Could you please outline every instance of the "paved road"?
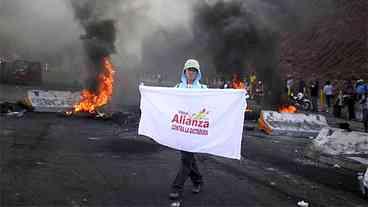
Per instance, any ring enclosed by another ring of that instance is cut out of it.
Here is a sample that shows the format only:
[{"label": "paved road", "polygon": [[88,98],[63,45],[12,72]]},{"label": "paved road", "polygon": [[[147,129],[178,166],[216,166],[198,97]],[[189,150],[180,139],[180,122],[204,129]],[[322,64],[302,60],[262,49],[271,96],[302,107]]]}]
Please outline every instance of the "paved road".
[{"label": "paved road", "polygon": [[[0,206],[133,206],[168,206],[169,202],[167,198],[171,183],[179,166],[180,155],[177,151],[161,146],[144,137],[137,137],[137,127],[134,122],[121,128],[109,121],[94,120],[83,117],[66,118],[55,114],[46,114],[28,113],[23,118],[0,117]],[[303,156],[303,151],[311,140],[283,137],[271,138],[257,131],[248,131],[245,135],[242,154],[247,158],[241,162],[207,155],[198,155],[199,165],[205,179],[204,191],[198,195],[191,195],[190,190],[190,182],[186,187],[183,202],[184,206],[207,206],[211,207],[224,206],[234,207],[253,206],[267,207],[274,206],[296,206],[297,201],[304,200],[310,202],[311,206],[366,206],[368,202],[360,198],[356,186],[354,173],[344,169],[337,169],[310,161]]]}]

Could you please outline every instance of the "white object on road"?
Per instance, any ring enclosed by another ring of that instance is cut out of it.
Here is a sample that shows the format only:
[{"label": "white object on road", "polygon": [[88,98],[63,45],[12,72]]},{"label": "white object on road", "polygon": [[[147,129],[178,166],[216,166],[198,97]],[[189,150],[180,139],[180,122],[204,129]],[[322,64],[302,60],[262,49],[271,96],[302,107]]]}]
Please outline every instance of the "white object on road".
[{"label": "white object on road", "polygon": [[193,152],[206,153],[240,160],[241,156],[241,145],[244,117],[246,102],[244,90],[239,90],[231,89],[227,90],[217,89],[194,89],[154,87],[140,86],[139,88],[141,95],[141,118],[139,126],[138,134],[150,137],[160,144],[173,148],[185,151]]},{"label": "white object on road", "polygon": [[364,173],[358,173],[358,176],[357,176],[359,184],[360,190],[363,196],[366,197],[367,197],[368,189],[368,167],[364,175],[362,174]]},{"label": "white object on road", "polygon": [[303,199],[302,201],[300,201],[296,204],[300,207],[309,207],[309,203],[304,201]]},{"label": "white object on road", "polygon": [[362,154],[368,154],[368,133],[357,132],[355,131],[349,132],[343,129],[333,128],[327,127],[323,128],[317,138],[313,141],[313,145],[319,150],[324,153],[333,155],[348,154],[355,154],[353,155]]},{"label": "white object on road", "polygon": [[92,141],[96,141],[101,140],[101,137],[89,137],[88,140]]},{"label": "white object on road", "polygon": [[14,116],[20,118],[18,117],[23,117],[25,112],[27,111],[25,110],[20,111],[18,112],[19,111],[11,112],[6,113],[7,116]]},{"label": "white object on road", "polygon": [[368,167],[364,175],[363,181],[364,187],[368,189]]},{"label": "white object on road", "polygon": [[336,164],[332,167],[336,168],[340,168],[342,167],[338,164]]},{"label": "white object on road", "polygon": [[259,128],[263,130],[270,135],[274,135],[278,136],[283,135],[287,136],[304,137],[316,137],[319,133],[322,128],[328,126],[326,118],[324,116],[320,115],[297,113],[283,113],[285,112],[280,113],[276,111],[262,111],[259,120]]},{"label": "white object on road", "polygon": [[175,201],[171,203],[170,206],[171,207],[180,207],[181,206],[181,202],[179,201]]},{"label": "white object on road", "polygon": [[36,112],[63,112],[72,109],[74,104],[78,103],[80,99],[80,92],[60,91],[51,91],[33,90],[29,90],[27,96],[28,100]]}]

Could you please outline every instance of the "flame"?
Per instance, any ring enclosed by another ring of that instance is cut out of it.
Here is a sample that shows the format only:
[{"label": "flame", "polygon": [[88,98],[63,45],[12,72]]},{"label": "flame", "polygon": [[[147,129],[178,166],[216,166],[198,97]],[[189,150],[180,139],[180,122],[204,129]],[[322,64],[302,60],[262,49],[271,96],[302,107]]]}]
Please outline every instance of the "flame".
[{"label": "flame", "polygon": [[282,106],[277,110],[281,113],[295,113],[297,112],[297,108],[295,106],[291,105],[284,105],[286,106]]},{"label": "flame", "polygon": [[243,82],[241,81],[232,81],[231,84],[233,89],[245,89],[245,86]]},{"label": "flame", "polygon": [[92,91],[84,89],[81,93],[81,101],[78,103],[74,105],[74,112],[82,112],[95,113],[97,108],[101,107],[108,103],[111,99],[113,90],[114,75],[115,71],[114,72],[114,67],[109,57],[104,57],[102,60],[102,64],[103,70],[101,74],[99,74],[98,79],[99,84],[97,89],[97,93],[96,94]]}]

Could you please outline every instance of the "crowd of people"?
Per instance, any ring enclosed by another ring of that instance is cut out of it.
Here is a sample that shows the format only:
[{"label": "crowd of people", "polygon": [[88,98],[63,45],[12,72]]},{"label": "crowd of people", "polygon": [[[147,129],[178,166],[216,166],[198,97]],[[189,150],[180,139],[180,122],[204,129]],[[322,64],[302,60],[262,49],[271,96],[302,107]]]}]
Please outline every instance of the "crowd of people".
[{"label": "crowd of people", "polygon": [[256,73],[254,72],[251,73],[247,75],[242,79],[240,75],[236,73],[232,75],[232,79],[230,80],[226,80],[222,78],[216,78],[211,81],[208,82],[209,89],[210,88],[231,89],[246,89],[248,93],[249,97],[249,98],[254,99],[259,103],[261,102],[263,97],[264,97],[264,86],[263,81],[257,79]]},{"label": "crowd of people", "polygon": [[345,118],[349,120],[363,121],[365,130],[368,133],[368,83],[361,79],[355,79],[337,80],[333,81],[327,80],[323,83],[318,80],[312,80],[308,83],[301,79],[296,81],[290,76],[285,82],[285,89],[289,97],[293,96],[295,94],[301,93],[305,96],[309,97],[312,103],[312,110],[315,112],[324,112],[331,113],[336,117],[341,118]]},{"label": "crowd of people", "polygon": [[[231,78],[227,79],[221,77],[217,77],[212,79],[206,78],[202,82],[210,88],[217,89],[246,89],[250,99],[255,99],[258,103],[262,102],[264,95],[264,85],[262,80],[258,80],[255,72],[250,72],[252,73],[247,74],[243,77],[238,73],[234,73]],[[154,82],[160,85],[164,85],[163,82],[167,82],[170,79],[167,74],[163,73],[152,73],[144,72],[139,77],[140,81]]]},{"label": "crowd of people", "polygon": [[[331,113],[336,117],[341,118],[345,118],[348,120],[363,121],[365,131],[368,132],[368,83],[361,79],[332,80],[334,81],[327,80],[323,81],[317,79],[306,81],[302,79],[297,79],[290,76],[285,81],[285,93],[290,99],[302,93],[302,96],[308,98],[312,104],[311,109],[314,112],[324,112]],[[258,79],[255,72],[251,72],[243,77],[238,74],[233,74],[231,79],[227,80],[224,78],[215,78],[211,80],[206,79],[203,81],[209,88],[228,89],[246,89],[250,99],[254,99],[259,104],[263,102],[265,91],[263,81]],[[159,74],[157,79],[162,79]]]}]

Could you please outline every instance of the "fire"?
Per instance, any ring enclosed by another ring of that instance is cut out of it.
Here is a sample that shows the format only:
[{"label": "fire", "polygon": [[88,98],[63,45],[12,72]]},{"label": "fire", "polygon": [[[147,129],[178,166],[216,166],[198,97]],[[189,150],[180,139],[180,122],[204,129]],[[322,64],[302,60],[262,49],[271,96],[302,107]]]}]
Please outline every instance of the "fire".
[{"label": "fire", "polygon": [[231,83],[231,87],[234,89],[245,89],[245,86],[243,82],[241,81],[232,81]]},{"label": "fire", "polygon": [[295,113],[297,112],[297,108],[295,106],[291,105],[286,105],[281,107],[277,110],[281,113]]},{"label": "fire", "polygon": [[113,89],[114,76],[115,70],[114,72],[114,67],[109,57],[102,58],[102,65],[103,69],[102,73],[98,77],[98,82],[99,84],[96,93],[92,91],[84,89],[81,93],[81,101],[74,105],[74,112],[81,112],[96,113],[96,109],[107,104],[111,100]]},{"label": "fire", "polygon": [[233,87],[234,85],[234,89],[244,89],[245,88],[243,83],[241,82],[236,84],[234,83]]}]

